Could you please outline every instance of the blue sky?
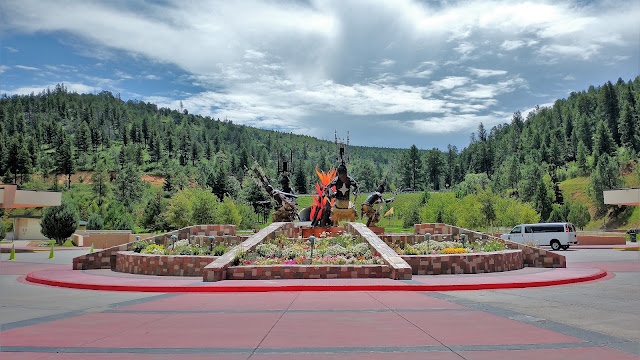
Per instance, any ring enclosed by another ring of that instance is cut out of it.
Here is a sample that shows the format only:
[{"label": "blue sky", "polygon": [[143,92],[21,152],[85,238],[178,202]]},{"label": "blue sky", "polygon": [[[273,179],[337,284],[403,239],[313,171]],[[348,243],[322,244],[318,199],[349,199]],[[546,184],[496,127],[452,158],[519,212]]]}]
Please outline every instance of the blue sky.
[{"label": "blue sky", "polygon": [[126,99],[135,99],[177,109],[181,101],[190,113],[206,115],[256,127],[298,133],[332,140],[335,128],[342,134],[349,130],[353,144],[392,147],[444,148],[450,143],[463,148],[481,121],[487,128],[509,121],[514,111],[526,113],[537,105],[545,106],[574,92],[621,78],[628,82],[640,73],[640,1],[414,1],[410,0],[242,1],[64,1],[5,0],[0,3],[0,94],[30,94],[63,82],[69,90],[85,94],[108,90]]}]

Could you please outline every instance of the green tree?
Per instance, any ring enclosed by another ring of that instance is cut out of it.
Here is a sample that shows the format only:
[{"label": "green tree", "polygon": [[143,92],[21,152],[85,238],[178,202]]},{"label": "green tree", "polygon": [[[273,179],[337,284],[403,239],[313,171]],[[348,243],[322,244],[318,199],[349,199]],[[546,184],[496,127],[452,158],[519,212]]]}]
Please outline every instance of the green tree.
[{"label": "green tree", "polygon": [[605,214],[607,210],[607,206],[604,203],[603,191],[617,188],[621,185],[621,181],[619,178],[619,169],[616,161],[605,153],[599,157],[595,170],[591,174],[589,183],[588,192],[596,208],[596,215],[600,216]]},{"label": "green tree", "polygon": [[106,169],[106,167],[103,160],[99,160],[91,176],[92,186],[94,191],[98,197],[98,207],[102,206],[104,198],[107,196],[109,188],[107,183],[108,179],[108,175]]},{"label": "green tree", "polygon": [[89,230],[102,230],[104,227],[104,221],[101,215],[97,213],[92,213],[89,217],[87,222],[86,229]]},{"label": "green tree", "polygon": [[598,159],[601,155],[606,154],[610,156],[615,155],[616,149],[616,145],[609,129],[607,125],[604,121],[600,121],[596,128],[596,132],[593,137],[594,144],[593,155],[595,159]]},{"label": "green tree", "polygon": [[58,245],[63,245],[66,239],[71,236],[78,226],[78,216],[77,211],[73,205],[63,201],[62,205],[53,207],[49,207],[44,210],[41,222],[41,233],[46,237],[55,240]]},{"label": "green tree", "polygon": [[425,164],[425,171],[428,184],[436,191],[440,190],[441,179],[445,172],[445,164],[443,159],[442,154],[436,147],[432,149],[427,151],[425,157],[424,166]]},{"label": "green tree", "polygon": [[585,175],[589,173],[589,169],[587,161],[588,151],[586,147],[586,146],[582,140],[580,140],[578,144],[576,160],[579,168],[582,172],[582,175]]},{"label": "green tree", "polygon": [[553,209],[552,205],[554,201],[555,195],[553,188],[553,184],[550,175],[546,172],[543,177],[539,179],[534,196],[534,205],[535,209],[539,212],[542,219],[548,219]]},{"label": "green tree", "polygon": [[209,190],[204,190],[200,191],[195,191],[192,197],[192,220],[193,224],[215,224],[218,222],[219,214],[218,215],[219,202],[216,196]]},{"label": "green tree", "polygon": [[68,189],[70,189],[71,180],[71,176],[75,171],[75,164],[73,154],[73,147],[70,139],[65,136],[62,143],[56,150],[56,169],[58,174],[66,174],[68,177]]},{"label": "green tree", "polygon": [[164,218],[163,213],[168,204],[168,200],[163,197],[162,191],[158,191],[155,196],[150,199],[145,208],[143,213],[142,226],[153,231],[157,231],[166,230],[169,228]]},{"label": "green tree", "polygon": [[75,135],[75,144],[76,148],[80,154],[86,154],[89,150],[91,146],[91,133],[88,124],[83,120],[80,125],[76,130]]},{"label": "green tree", "polygon": [[573,202],[569,207],[569,213],[567,218],[569,222],[573,223],[574,225],[582,230],[589,222],[591,218],[588,207],[584,204],[579,202]]},{"label": "green tree", "polygon": [[294,183],[295,191],[299,194],[305,194],[308,192],[307,187],[307,179],[301,163],[295,173],[295,179]]},{"label": "green tree", "polygon": [[403,154],[401,161],[400,172],[402,185],[410,188],[417,189],[417,185],[421,183],[422,163],[418,148],[413,144],[408,151]]},{"label": "green tree", "polygon": [[144,186],[141,176],[137,168],[129,164],[119,172],[115,182],[116,193],[118,200],[126,206],[131,206],[142,198]]},{"label": "green tree", "polygon": [[223,201],[220,205],[219,211],[220,221],[223,224],[232,224],[238,226],[242,223],[242,218],[240,214],[236,205],[230,197],[225,197]]}]

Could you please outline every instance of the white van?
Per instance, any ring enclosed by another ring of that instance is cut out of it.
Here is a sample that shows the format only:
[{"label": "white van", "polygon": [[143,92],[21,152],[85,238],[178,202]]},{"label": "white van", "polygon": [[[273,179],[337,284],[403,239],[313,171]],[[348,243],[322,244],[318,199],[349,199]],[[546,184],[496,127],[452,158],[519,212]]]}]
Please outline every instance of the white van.
[{"label": "white van", "polygon": [[540,223],[536,224],[523,224],[515,226],[510,233],[501,235],[501,239],[512,241],[517,243],[526,244],[530,242],[536,245],[550,246],[554,250],[562,249],[567,250],[571,244],[578,244],[576,232],[574,225],[570,223]]}]

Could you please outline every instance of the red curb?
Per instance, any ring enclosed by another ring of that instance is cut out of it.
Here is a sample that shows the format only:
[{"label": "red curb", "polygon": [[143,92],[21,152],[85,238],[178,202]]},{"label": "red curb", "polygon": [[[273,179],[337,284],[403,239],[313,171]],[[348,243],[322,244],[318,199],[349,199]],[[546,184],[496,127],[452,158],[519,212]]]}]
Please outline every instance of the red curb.
[{"label": "red curb", "polygon": [[93,290],[172,293],[177,292],[260,292],[287,291],[445,291],[502,289],[536,287],[560,285],[591,281],[603,278],[608,275],[607,271],[599,269],[598,273],[587,276],[554,280],[523,282],[492,283],[437,285],[412,285],[408,284],[400,285],[298,285],[266,286],[153,286],[127,285],[112,285],[77,283],[39,278],[35,272],[27,275],[26,280],[30,282],[45,285],[79,289]]}]

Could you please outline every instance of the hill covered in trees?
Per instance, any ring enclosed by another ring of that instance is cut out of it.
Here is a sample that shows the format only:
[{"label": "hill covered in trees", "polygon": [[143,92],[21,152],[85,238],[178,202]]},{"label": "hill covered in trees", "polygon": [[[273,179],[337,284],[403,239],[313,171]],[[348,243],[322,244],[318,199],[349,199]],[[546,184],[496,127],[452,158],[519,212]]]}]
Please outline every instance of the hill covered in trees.
[{"label": "hill covered in trees", "polygon": [[[178,223],[153,224],[149,209],[155,206],[164,212],[179,190],[196,187],[207,191],[191,191],[180,206],[205,213],[203,220],[211,220],[215,209],[194,209],[200,198],[212,193],[220,204],[233,205],[241,218],[259,210],[257,204],[267,196],[257,188],[245,170],[256,160],[275,182],[278,156],[293,152],[293,185],[298,193],[314,192],[315,166],[324,171],[335,165],[335,145],[331,142],[300,135],[257,129],[222,120],[164,108],[149,103],[123,100],[107,91],[97,94],[71,93],[62,84],[37,94],[0,98],[0,172],[5,182],[15,182],[26,187],[68,189],[65,198],[74,201],[83,218],[99,213],[108,227],[127,227],[135,223],[147,229],[175,227]],[[542,220],[566,218],[570,211],[569,201],[585,204],[579,199],[565,197],[558,184],[564,180],[587,177],[591,215],[599,217],[610,211],[602,202],[602,190],[624,185],[621,175],[636,174],[640,139],[640,76],[627,82],[622,80],[570,94],[567,99],[557,100],[552,107],[536,109],[525,118],[517,111],[510,122],[486,129],[482,123],[471,137],[469,146],[461,150],[451,145],[444,151],[439,149],[421,150],[415,145],[408,149],[350,146],[350,172],[361,184],[364,191],[373,191],[392,163],[396,162],[390,180],[392,189],[407,188],[448,192],[461,201],[467,196],[497,196],[514,200],[532,207]],[[416,221],[434,221],[445,212],[444,203],[439,211],[422,198],[416,212],[409,205],[400,216],[413,216]],[[162,190],[141,180],[143,175],[162,179]],[[495,219],[491,216],[471,223],[480,227],[494,226]],[[615,216],[625,209],[615,209],[610,215]],[[122,220],[121,213],[131,214],[129,219]]]}]

